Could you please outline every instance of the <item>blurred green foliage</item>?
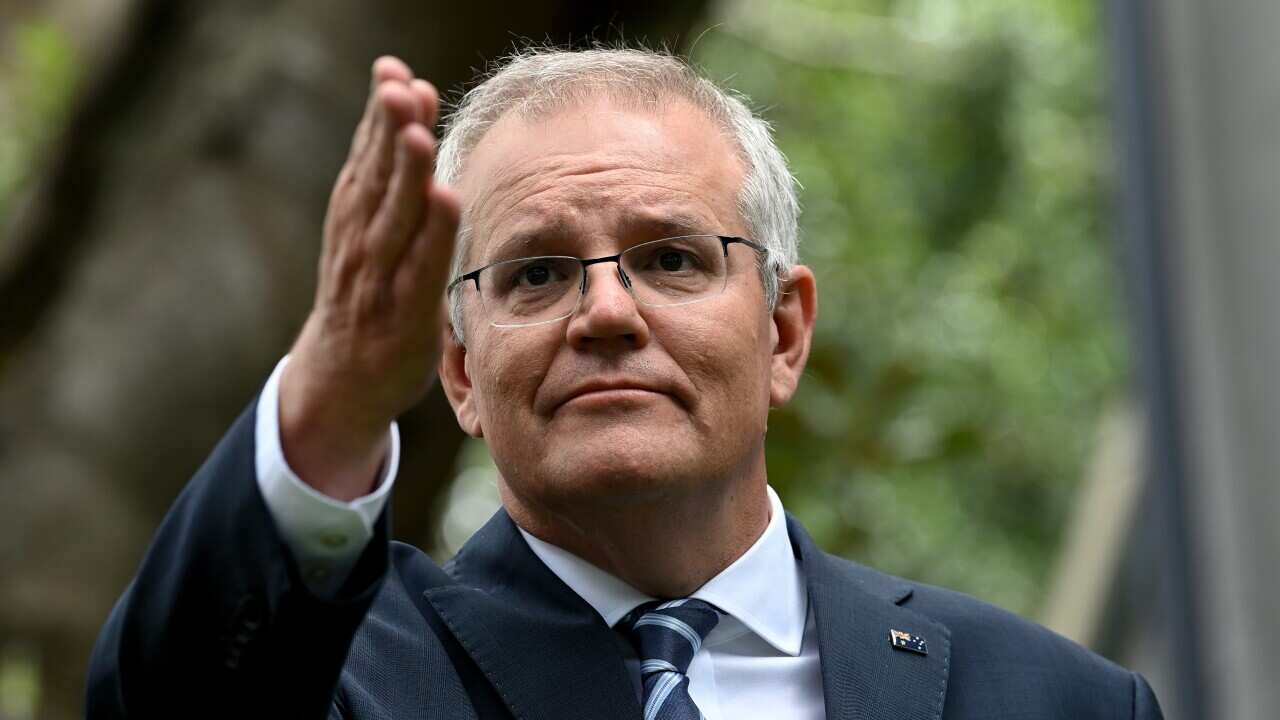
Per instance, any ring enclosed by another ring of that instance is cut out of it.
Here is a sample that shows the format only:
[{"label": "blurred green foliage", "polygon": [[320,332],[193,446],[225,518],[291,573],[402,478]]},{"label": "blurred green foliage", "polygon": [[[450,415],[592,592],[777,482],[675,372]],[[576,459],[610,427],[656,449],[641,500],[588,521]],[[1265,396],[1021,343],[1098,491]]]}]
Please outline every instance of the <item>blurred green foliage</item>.
[{"label": "blurred green foliage", "polygon": [[45,150],[55,131],[60,128],[77,83],[80,66],[76,59],[73,46],[62,31],[50,22],[17,23],[0,31],[0,166],[0,228],[7,221],[9,205],[30,177],[40,153]]},{"label": "blurred green foliage", "polygon": [[726,3],[723,20],[695,46],[694,61],[746,95],[764,111],[805,190],[801,255],[819,276],[820,320],[808,370],[794,403],[770,416],[769,480],[824,547],[891,572],[963,590],[1028,615],[1038,608],[1078,480],[1088,462],[1103,407],[1124,394],[1128,366],[1108,223],[1109,133],[1103,106],[1102,36],[1094,4],[1065,0],[773,0]]}]

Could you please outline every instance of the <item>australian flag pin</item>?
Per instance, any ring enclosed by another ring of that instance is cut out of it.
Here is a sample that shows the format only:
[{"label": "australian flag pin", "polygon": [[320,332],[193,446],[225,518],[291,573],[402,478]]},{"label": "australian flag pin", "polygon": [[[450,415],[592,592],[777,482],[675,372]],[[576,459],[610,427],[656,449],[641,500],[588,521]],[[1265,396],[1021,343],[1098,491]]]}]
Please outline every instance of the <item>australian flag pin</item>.
[{"label": "australian flag pin", "polygon": [[924,639],[906,632],[891,628],[889,637],[891,646],[895,649],[913,652],[922,655],[928,655],[927,646]]}]

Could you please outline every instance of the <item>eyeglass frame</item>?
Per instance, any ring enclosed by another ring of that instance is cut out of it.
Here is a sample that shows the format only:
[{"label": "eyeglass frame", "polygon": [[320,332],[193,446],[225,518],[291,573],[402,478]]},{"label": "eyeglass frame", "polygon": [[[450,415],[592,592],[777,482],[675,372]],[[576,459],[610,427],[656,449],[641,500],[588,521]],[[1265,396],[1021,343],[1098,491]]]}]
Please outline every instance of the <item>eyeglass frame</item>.
[{"label": "eyeglass frame", "polygon": [[658,305],[645,302],[636,297],[632,286],[633,282],[621,265],[621,257],[626,253],[641,247],[667,241],[696,237],[715,237],[721,242],[723,255],[727,260],[729,244],[742,244],[754,250],[759,258],[767,256],[767,247],[741,237],[719,235],[711,233],[693,233],[684,235],[659,238],[634,245],[613,255],[593,258],[581,258],[564,255],[539,255],[493,262],[458,276],[446,286],[445,293],[450,295],[456,286],[470,279],[474,283],[477,294],[480,295],[479,275],[484,271],[500,264],[544,258],[556,258],[577,260],[582,268],[578,297],[572,309],[564,315],[525,324],[492,324],[496,327],[504,328],[529,327],[558,321],[571,316],[576,312],[586,291],[589,266],[606,262],[614,262],[622,285],[636,302],[651,307],[670,307],[695,303],[716,296],[712,295],[686,302]]}]

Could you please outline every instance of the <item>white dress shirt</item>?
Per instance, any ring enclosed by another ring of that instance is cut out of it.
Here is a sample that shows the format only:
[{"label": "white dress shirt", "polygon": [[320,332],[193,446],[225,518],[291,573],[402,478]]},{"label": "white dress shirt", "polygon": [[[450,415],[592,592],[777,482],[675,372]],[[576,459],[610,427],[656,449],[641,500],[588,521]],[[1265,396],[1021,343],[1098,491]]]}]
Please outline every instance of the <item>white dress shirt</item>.
[{"label": "white dress shirt", "polygon": [[[816,633],[802,571],[793,553],[780,500],[772,488],[767,488],[772,513],[764,534],[740,557],[690,596],[707,601],[726,613],[702,644],[688,669],[690,695],[707,720],[765,719],[776,720],[821,720],[825,715]],[[278,364],[260,395],[256,418],[256,472],[262,496],[285,541],[298,562],[308,586],[319,595],[333,595],[342,584],[372,536],[372,528],[389,495],[399,463],[399,441],[397,425],[391,424],[390,453],[382,480],[372,493],[348,503],[331,499],[302,482],[285,461],[278,431],[278,381],[287,357]],[[562,548],[547,543],[519,529],[535,555],[571,589],[583,598],[611,628],[636,606],[654,599]],[[626,664],[639,689],[639,658],[629,658]]]},{"label": "white dress shirt", "polygon": [[[727,720],[743,718],[814,720],[825,717],[816,634],[801,568],[794,557],[780,500],[772,488],[767,488],[772,510],[768,527],[747,552],[689,596],[711,603],[726,613],[706,638],[688,668],[690,695],[707,720]],[[655,599],[567,551],[519,530],[531,548],[548,568],[598,612],[608,626],[613,627],[636,606]],[[630,658],[627,665],[638,688],[640,658]]]}]

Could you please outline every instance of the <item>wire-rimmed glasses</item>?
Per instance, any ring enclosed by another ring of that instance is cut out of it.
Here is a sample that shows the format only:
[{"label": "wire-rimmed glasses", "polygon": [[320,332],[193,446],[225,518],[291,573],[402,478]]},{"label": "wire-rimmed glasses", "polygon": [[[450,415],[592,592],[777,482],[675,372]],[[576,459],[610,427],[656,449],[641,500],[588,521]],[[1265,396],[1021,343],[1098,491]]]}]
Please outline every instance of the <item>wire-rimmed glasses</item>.
[{"label": "wire-rimmed glasses", "polygon": [[730,274],[730,245],[743,244],[763,256],[765,247],[743,238],[712,235],[686,235],[643,242],[615,255],[586,259],[569,256],[537,256],[498,261],[463,274],[450,282],[448,292],[467,280],[473,283],[485,315],[491,324],[500,328],[523,327],[553,322],[568,317],[576,311],[587,286],[587,266],[614,261],[621,282],[637,303],[657,307],[692,304],[718,296],[726,288]]}]

